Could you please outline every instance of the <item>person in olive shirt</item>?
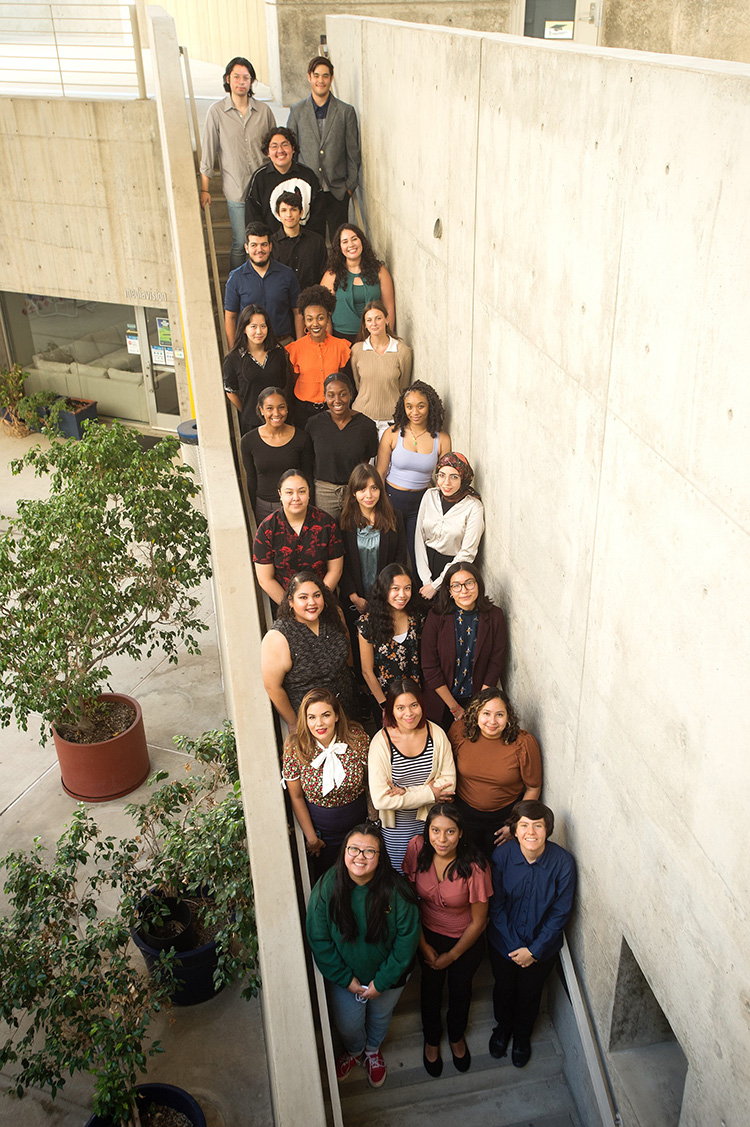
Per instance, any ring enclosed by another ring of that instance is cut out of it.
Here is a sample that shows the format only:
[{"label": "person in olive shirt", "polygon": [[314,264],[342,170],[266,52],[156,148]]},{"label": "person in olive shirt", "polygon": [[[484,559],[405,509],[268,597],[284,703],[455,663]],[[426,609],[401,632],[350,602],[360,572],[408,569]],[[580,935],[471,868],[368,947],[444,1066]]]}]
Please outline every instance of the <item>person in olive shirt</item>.
[{"label": "person in olive shirt", "polygon": [[302,205],[301,196],[295,192],[284,192],[277,199],[276,208],[281,230],[275,234],[272,253],[275,259],[293,270],[297,277],[301,289],[319,285],[326,267],[327,253],[324,241],[319,234],[301,225]]},{"label": "person in olive shirt", "polygon": [[420,925],[415,896],[402,876],[392,869],[379,826],[368,821],[348,831],[335,865],[314,887],[307,907],[306,934],[316,963],[327,984],[331,1015],[346,1050],[336,1063],[337,1078],[344,1079],[356,1065],[364,1065],[371,1086],[380,1087],[386,1079],[386,1065],[380,1050],[394,1010],[413,964],[420,936]]}]

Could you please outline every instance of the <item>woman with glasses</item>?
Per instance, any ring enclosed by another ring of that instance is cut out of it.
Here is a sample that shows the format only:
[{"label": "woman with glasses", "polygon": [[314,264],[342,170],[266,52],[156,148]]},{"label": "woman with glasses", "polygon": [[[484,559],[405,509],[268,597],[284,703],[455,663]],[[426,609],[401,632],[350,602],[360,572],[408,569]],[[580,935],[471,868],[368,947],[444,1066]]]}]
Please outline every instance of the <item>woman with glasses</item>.
[{"label": "woman with glasses", "polygon": [[306,931],[316,964],[326,981],[331,1016],[345,1048],[335,1065],[338,1079],[342,1080],[357,1066],[364,1066],[370,1086],[379,1088],[385,1082],[387,1067],[380,1050],[395,1007],[412,968],[420,934],[419,916],[414,896],[405,879],[392,868],[378,824],[365,821],[348,832],[335,864],[318,882],[312,892],[307,910]]},{"label": "woman with glasses", "polygon": [[421,689],[410,678],[399,678],[388,683],[383,708],[383,728],[371,741],[369,755],[369,783],[371,800],[381,821],[388,854],[394,867],[400,871],[408,843],[414,835],[422,832],[429,808],[435,803],[453,796],[455,789],[455,770],[452,752],[444,731],[426,720]]},{"label": "woman with glasses", "polygon": [[415,560],[421,585],[420,594],[427,599],[432,599],[440,587],[448,567],[455,561],[474,562],[484,530],[484,513],[482,501],[472,486],[473,469],[463,454],[453,451],[442,455],[438,460],[435,473],[436,487],[428,489],[421,502],[417,518],[415,537]]},{"label": "woman with glasses", "polygon": [[486,596],[481,574],[474,564],[455,562],[448,568],[433,606],[427,617],[422,636],[422,665],[426,714],[429,719],[446,728],[454,721],[461,718],[470,699],[484,688],[495,687],[503,677],[507,640],[505,613]]},{"label": "woman with glasses", "polygon": [[366,783],[369,738],[360,725],[349,721],[338,700],[330,689],[316,688],[306,693],[299,708],[296,727],[284,743],[282,771],[296,819],[304,835],[307,851],[315,860],[315,871],[319,876],[334,864],[343,839],[352,826],[361,823],[367,816]]}]

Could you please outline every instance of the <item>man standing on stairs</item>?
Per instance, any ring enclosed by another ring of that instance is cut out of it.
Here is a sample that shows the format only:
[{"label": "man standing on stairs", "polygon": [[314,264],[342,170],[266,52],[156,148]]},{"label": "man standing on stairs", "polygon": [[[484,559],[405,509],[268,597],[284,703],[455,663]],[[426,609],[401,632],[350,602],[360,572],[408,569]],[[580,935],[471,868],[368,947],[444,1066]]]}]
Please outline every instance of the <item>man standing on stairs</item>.
[{"label": "man standing on stairs", "polygon": [[[270,162],[260,166],[253,173],[247,193],[245,215],[246,223],[262,222],[274,232],[279,224],[278,199],[284,193],[296,193],[299,197],[302,207],[301,223],[307,224],[312,211],[316,209],[316,198],[319,194],[318,180],[314,172],[296,159],[298,148],[296,136],[287,128],[276,127],[263,138],[261,149]],[[320,281],[321,274],[315,281]]]},{"label": "man standing on stairs", "polygon": [[323,56],[316,56],[309,62],[307,75],[312,95],[291,106],[287,126],[298,138],[301,161],[317,173],[321,189],[318,199],[318,211],[308,222],[308,229],[314,230],[325,238],[327,225],[331,239],[339,226],[348,221],[349,201],[358,184],[361,159],[358,123],[354,107],[334,97],[330,92],[333,78],[333,64]]},{"label": "man standing on stairs", "polygon": [[243,57],[234,57],[227,65],[223,80],[227,96],[210,107],[205,122],[201,144],[202,152],[200,167],[201,182],[200,203],[202,208],[210,207],[209,179],[213,172],[215,160],[218,155],[222,178],[222,189],[226,199],[232,231],[232,245],[230,253],[230,271],[245,263],[245,198],[252,173],[265,159],[261,149],[262,138],[276,125],[271,107],[252,98],[252,88],[257,76],[250,61]]},{"label": "man standing on stairs", "polygon": [[300,288],[294,271],[271,257],[271,237],[268,228],[258,222],[248,225],[246,249],[249,260],[229,274],[225,291],[225,328],[229,349],[234,346],[238,315],[247,305],[260,305],[265,311],[279,343],[283,345],[304,334],[304,326],[298,307]]}]

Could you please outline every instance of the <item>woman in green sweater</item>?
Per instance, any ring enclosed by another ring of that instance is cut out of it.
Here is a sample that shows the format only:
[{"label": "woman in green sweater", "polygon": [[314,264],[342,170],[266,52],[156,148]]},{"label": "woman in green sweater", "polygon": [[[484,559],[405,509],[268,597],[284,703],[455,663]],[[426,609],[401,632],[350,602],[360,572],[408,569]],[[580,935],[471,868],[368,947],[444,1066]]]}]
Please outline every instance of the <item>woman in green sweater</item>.
[{"label": "woman in green sweater", "polygon": [[392,869],[378,824],[367,821],[347,833],[335,867],[327,872],[313,888],[307,911],[306,933],[318,968],[327,981],[331,1015],[346,1050],[336,1064],[338,1080],[345,1078],[357,1064],[365,1067],[370,1085],[379,1088],[386,1080],[386,1065],[380,1051],[393,1011],[412,968],[420,936],[420,924],[415,898],[406,881]]}]

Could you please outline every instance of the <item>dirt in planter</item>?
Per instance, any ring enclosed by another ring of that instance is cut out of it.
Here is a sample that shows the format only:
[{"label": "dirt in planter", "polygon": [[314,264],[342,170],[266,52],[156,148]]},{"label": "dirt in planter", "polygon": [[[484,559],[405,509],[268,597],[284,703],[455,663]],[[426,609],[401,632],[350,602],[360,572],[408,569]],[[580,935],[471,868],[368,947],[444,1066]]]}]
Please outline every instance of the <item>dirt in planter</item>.
[{"label": "dirt in planter", "polygon": [[212,907],[214,901],[207,897],[194,897],[192,898],[187,898],[187,903],[190,905],[193,916],[193,926],[196,936],[196,947],[202,946],[212,941],[220,929],[220,924],[215,924],[211,926],[206,926],[202,917],[201,908]]},{"label": "dirt in planter", "polygon": [[140,1115],[142,1127],[192,1127],[191,1120],[183,1113],[159,1104],[152,1104],[149,1108],[141,1111]]},{"label": "dirt in planter", "polygon": [[121,734],[131,727],[136,718],[136,710],[130,705],[121,701],[105,701],[98,704],[92,716],[92,725],[85,734],[62,721],[55,725],[58,734],[67,742],[79,744],[88,744],[103,742]]}]

